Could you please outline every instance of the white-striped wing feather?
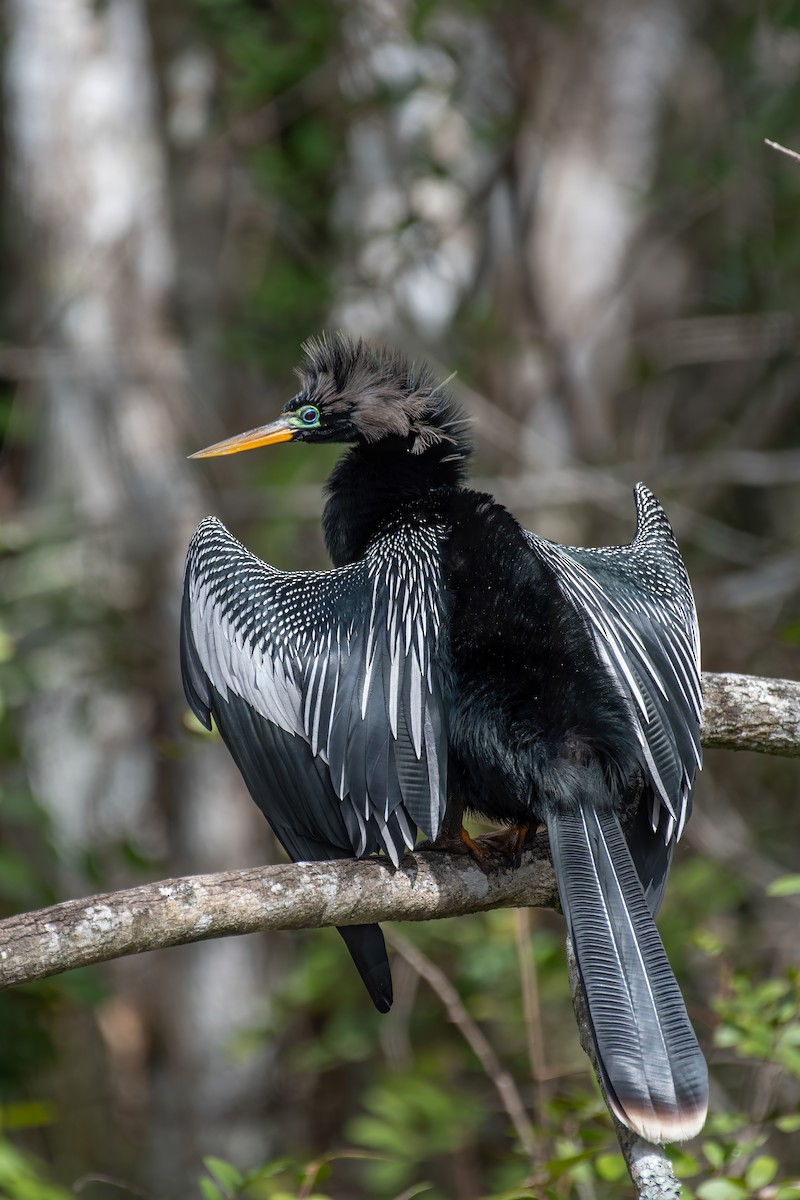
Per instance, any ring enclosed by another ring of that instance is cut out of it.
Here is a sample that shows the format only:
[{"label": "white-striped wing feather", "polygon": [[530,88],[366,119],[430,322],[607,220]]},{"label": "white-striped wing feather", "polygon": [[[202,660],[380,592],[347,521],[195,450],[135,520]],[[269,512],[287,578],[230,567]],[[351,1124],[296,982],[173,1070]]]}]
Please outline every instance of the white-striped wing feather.
[{"label": "white-striped wing feather", "polygon": [[694,774],[701,761],[699,732],[702,708],[699,631],[691,588],[672,530],[658,501],[642,483],[636,489],[637,532],[629,546],[588,549],[561,546],[531,534],[526,534],[534,551],[554,570],[562,589],[589,625],[600,658],[631,705],[632,719],[654,795],[652,822],[654,831],[659,824],[660,804],[666,809],[665,839],[679,838],[689,814]]},{"label": "white-striped wing feather", "polygon": [[[360,562],[327,572],[282,572],[248,552],[216,518],[208,518],[199,525],[190,545],[185,578],[184,620],[187,634],[184,667],[187,692],[201,721],[213,710],[213,694],[203,688],[203,674],[224,702],[232,695],[246,702],[259,717],[305,744],[303,753],[325,764],[335,802],[344,806],[354,854],[363,855],[381,845],[396,863],[405,845],[414,846],[414,823],[429,837],[437,836],[446,801],[446,735],[437,658],[442,628],[439,531],[430,527],[399,530],[376,539]],[[270,817],[268,795],[257,800]],[[282,814],[292,798],[281,796]]]}]

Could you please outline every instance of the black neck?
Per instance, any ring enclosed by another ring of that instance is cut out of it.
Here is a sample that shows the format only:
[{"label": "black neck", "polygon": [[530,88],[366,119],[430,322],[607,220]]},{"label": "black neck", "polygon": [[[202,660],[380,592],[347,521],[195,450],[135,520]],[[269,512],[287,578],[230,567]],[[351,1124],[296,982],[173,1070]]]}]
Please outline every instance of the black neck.
[{"label": "black neck", "polygon": [[322,518],[326,545],[334,565],[339,566],[363,556],[369,542],[403,505],[426,496],[438,489],[460,486],[464,475],[468,448],[448,440],[431,446],[421,453],[412,453],[410,439],[386,438],[374,443],[354,445],[336,465],[327,482],[328,499]]}]

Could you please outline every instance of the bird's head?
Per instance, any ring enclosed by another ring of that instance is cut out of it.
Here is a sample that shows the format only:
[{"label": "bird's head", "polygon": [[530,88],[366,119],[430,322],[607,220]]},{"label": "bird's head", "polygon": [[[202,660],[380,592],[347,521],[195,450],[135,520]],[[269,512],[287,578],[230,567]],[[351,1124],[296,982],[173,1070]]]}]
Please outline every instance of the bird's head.
[{"label": "bird's head", "polygon": [[191,456],[197,458],[231,454],[283,441],[367,444],[389,439],[402,443],[409,452],[419,454],[436,445],[450,448],[448,452],[465,456],[469,449],[465,434],[465,423],[443,385],[435,382],[428,371],[389,351],[374,348],[340,333],[311,340],[304,345],[305,358],[298,371],[301,386],[299,392],[284,407],[278,420],[215,444]]}]

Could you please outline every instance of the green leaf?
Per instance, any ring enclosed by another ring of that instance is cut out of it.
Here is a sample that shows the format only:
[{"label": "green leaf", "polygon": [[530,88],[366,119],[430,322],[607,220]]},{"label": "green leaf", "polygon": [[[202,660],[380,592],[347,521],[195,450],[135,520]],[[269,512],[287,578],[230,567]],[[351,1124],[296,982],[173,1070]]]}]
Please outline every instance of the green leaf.
[{"label": "green leaf", "polygon": [[200,1189],[202,1194],[203,1200],[223,1200],[222,1194],[216,1184],[208,1179],[201,1179],[199,1182]]},{"label": "green leaf", "polygon": [[4,628],[0,627],[0,663],[6,662],[13,658],[15,651],[14,641]]},{"label": "green leaf", "polygon": [[717,1113],[709,1116],[706,1127],[709,1133],[715,1136],[736,1138],[743,1127],[747,1126],[749,1122],[748,1118],[744,1113]]},{"label": "green leaf", "polygon": [[708,1141],[703,1143],[702,1149],[705,1156],[710,1165],[716,1170],[720,1170],[724,1164],[725,1158],[725,1152],[722,1146],[718,1142]]},{"label": "green leaf", "polygon": [[797,894],[800,893],[800,874],[791,874],[780,877],[772,882],[767,889],[767,895],[778,897]]},{"label": "green leaf", "polygon": [[228,1162],[212,1156],[203,1159],[203,1164],[207,1170],[226,1193],[234,1193],[242,1184],[244,1176],[238,1169]]},{"label": "green leaf", "polygon": [[595,1162],[595,1168],[600,1178],[608,1182],[614,1182],[625,1177],[627,1170],[625,1162],[621,1154],[613,1153],[605,1153],[598,1156]]},{"label": "green leaf", "polygon": [[800,1112],[794,1114],[790,1114],[777,1118],[775,1122],[776,1127],[782,1132],[787,1133],[797,1132],[800,1128]]},{"label": "green leaf", "polygon": [[791,622],[784,626],[779,631],[779,635],[782,641],[790,645],[796,645],[800,644],[800,621]]},{"label": "green leaf", "polygon": [[245,1175],[241,1186],[246,1188],[250,1185],[266,1179],[270,1179],[286,1172],[295,1165],[294,1160],[287,1157],[273,1160],[257,1168]]},{"label": "green leaf", "polygon": [[714,1033],[714,1042],[717,1047],[726,1048],[737,1045],[742,1039],[742,1032],[734,1026],[727,1024],[723,1024],[718,1026]]},{"label": "green leaf", "polygon": [[678,1179],[683,1179],[690,1178],[700,1172],[701,1168],[697,1158],[674,1146],[670,1148],[670,1156],[674,1172]]},{"label": "green leaf", "polygon": [[778,1169],[778,1162],[770,1156],[763,1155],[754,1159],[747,1169],[745,1176],[745,1182],[752,1191],[758,1191],[773,1181]]},{"label": "green leaf", "polygon": [[0,1194],[4,1200],[58,1200],[68,1200],[72,1193],[46,1181],[33,1161],[7,1142],[0,1140]]},{"label": "green leaf", "polygon": [[0,1106],[0,1125],[6,1130],[35,1128],[54,1124],[57,1119],[56,1107],[48,1102],[40,1101],[27,1101]]},{"label": "green leaf", "polygon": [[722,954],[724,947],[724,943],[718,935],[706,929],[697,929],[694,933],[692,940],[697,947],[710,956],[716,957]]},{"label": "green leaf", "polygon": [[696,1193],[698,1200],[740,1200],[748,1195],[748,1190],[740,1180],[726,1179],[709,1180],[699,1186]]},{"label": "green leaf", "polygon": [[780,1186],[775,1193],[774,1200],[800,1200],[800,1186],[795,1184]]},{"label": "green leaf", "polygon": [[[490,1196],[482,1197],[482,1200],[539,1200],[540,1193],[533,1193],[528,1187],[521,1189],[514,1189]],[[556,1193],[548,1190],[543,1195],[550,1200],[558,1200]],[[400,1200],[399,1196],[396,1200]]]},{"label": "green leaf", "polygon": [[349,1136],[356,1142],[371,1149],[397,1155],[402,1158],[407,1157],[409,1148],[403,1128],[396,1129],[383,1120],[365,1115],[353,1118],[348,1127]]},{"label": "green leaf", "polygon": [[565,1154],[564,1157],[548,1160],[547,1167],[549,1177],[554,1180],[559,1178],[574,1169],[586,1164],[591,1158],[591,1152],[586,1151],[576,1154]]}]

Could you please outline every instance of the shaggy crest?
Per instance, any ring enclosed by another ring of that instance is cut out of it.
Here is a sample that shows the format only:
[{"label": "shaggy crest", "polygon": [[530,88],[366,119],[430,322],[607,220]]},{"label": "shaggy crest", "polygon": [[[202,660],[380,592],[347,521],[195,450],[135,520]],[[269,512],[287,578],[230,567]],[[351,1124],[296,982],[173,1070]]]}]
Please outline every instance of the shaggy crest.
[{"label": "shaggy crest", "polygon": [[343,333],[335,333],[308,340],[303,346],[305,361],[298,371],[303,397],[318,406],[323,413],[346,414],[367,442],[375,442],[389,435],[412,439],[412,453],[421,453],[437,443],[450,442],[463,455],[469,451],[465,433],[466,423],[446,390],[446,383],[438,383],[427,367],[408,361],[404,356],[383,348],[374,348]]}]

